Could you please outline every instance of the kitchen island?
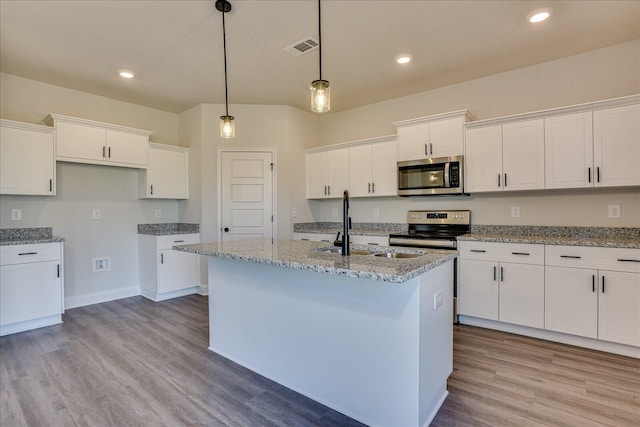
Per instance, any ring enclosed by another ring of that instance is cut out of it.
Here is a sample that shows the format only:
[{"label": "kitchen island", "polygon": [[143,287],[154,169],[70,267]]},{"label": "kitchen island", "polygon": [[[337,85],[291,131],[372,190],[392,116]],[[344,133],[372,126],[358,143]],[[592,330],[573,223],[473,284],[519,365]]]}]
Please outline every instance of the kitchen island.
[{"label": "kitchen island", "polygon": [[[246,251],[223,248],[219,242],[178,246],[173,249],[209,256],[209,295],[210,349],[262,375],[368,425],[375,426],[424,426],[429,424],[447,396],[446,381],[452,370],[452,325],[453,261],[456,252],[373,247],[354,247],[351,257],[343,257],[325,242],[277,240],[274,244],[263,242],[262,250]],[[390,258],[375,255],[389,252],[407,253],[414,258]],[[354,254],[358,249],[370,254]]]}]

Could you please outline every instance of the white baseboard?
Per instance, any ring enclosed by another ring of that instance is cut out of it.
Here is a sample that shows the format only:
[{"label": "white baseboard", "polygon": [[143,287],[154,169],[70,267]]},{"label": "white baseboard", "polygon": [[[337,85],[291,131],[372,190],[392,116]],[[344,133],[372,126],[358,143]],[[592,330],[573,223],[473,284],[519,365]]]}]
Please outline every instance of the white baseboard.
[{"label": "white baseboard", "polygon": [[198,293],[199,289],[199,286],[191,287],[174,291],[161,293],[152,292],[142,289],[140,294],[145,297],[155,302],[163,301],[169,299],[175,298]]},{"label": "white baseboard", "polygon": [[206,285],[200,285],[198,290],[198,294],[203,296],[207,296],[209,295],[209,291],[208,284]]},{"label": "white baseboard", "polygon": [[51,316],[15,323],[7,325],[0,326],[0,336],[26,331],[42,327],[49,326],[62,323],[61,314]]},{"label": "white baseboard", "polygon": [[65,309],[69,309],[106,302],[129,297],[140,295],[140,286],[132,286],[130,287],[122,288],[111,290],[82,295],[67,297],[65,297]]}]

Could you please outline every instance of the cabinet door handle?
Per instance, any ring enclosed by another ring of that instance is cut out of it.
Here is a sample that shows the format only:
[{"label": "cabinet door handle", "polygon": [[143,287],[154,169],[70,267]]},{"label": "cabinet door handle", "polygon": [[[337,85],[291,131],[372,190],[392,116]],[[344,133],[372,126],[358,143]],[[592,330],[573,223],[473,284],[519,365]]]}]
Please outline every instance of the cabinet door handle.
[{"label": "cabinet door handle", "polygon": [[330,195],[330,185],[327,185],[327,190],[328,190],[327,194]]},{"label": "cabinet door handle", "polygon": [[111,158],[111,147],[108,147],[108,158]]},{"label": "cabinet door handle", "polygon": [[433,153],[432,146],[434,145],[431,143],[429,143],[430,153],[431,156]]},{"label": "cabinet door handle", "polygon": [[375,193],[375,183],[372,183],[372,193]]},{"label": "cabinet door handle", "polygon": [[506,189],[507,185],[507,175],[505,172],[504,177],[504,186]]},{"label": "cabinet door handle", "polygon": [[502,187],[501,186],[501,175],[499,172],[498,177],[498,188]]},{"label": "cabinet door handle", "polygon": [[153,195],[153,185],[150,185],[150,194]]},{"label": "cabinet door handle", "polygon": [[595,292],[595,275],[592,275],[592,292]]},{"label": "cabinet door handle", "polygon": [[581,259],[581,256],[564,255],[559,256],[562,258],[577,259]]},{"label": "cabinet door handle", "polygon": [[591,167],[588,167],[588,182],[591,183]]},{"label": "cabinet door handle", "polygon": [[174,240],[174,243],[182,243],[185,241],[183,240]]},{"label": "cabinet door handle", "polygon": [[57,268],[57,278],[60,278],[60,266],[58,263]]},{"label": "cabinet door handle", "polygon": [[605,293],[605,276],[602,276],[602,293]]},{"label": "cabinet door handle", "polygon": [[500,278],[501,282],[504,282],[504,268],[502,267],[500,267]]},{"label": "cabinet door handle", "polygon": [[425,150],[425,156],[426,156],[430,155],[428,153],[428,144],[426,143],[424,144]]},{"label": "cabinet door handle", "polygon": [[164,262],[164,256],[163,255],[165,254],[161,253],[161,264],[165,263]]},{"label": "cabinet door handle", "polygon": [[471,249],[470,252],[482,253],[486,253],[486,250],[483,250]]},{"label": "cabinet door handle", "polygon": [[514,255],[529,256],[530,254],[531,253],[520,252],[512,252],[512,255]]},{"label": "cabinet door handle", "polygon": [[632,259],[619,259],[621,258],[617,259],[617,261],[622,262],[633,262],[640,263],[640,260]]},{"label": "cabinet door handle", "polygon": [[493,266],[493,280],[496,281],[497,269],[497,267],[495,266]]},{"label": "cabinet door handle", "polygon": [[102,148],[102,155],[104,159],[106,157],[105,152],[106,148],[104,145]]},{"label": "cabinet door handle", "polygon": [[39,253],[37,252],[27,252],[25,253],[20,253],[17,255],[22,256],[35,255]]},{"label": "cabinet door handle", "polygon": [[368,183],[368,193],[371,193],[371,183]]},{"label": "cabinet door handle", "polygon": [[600,180],[600,168],[599,166],[597,167],[596,168],[597,181],[599,184]]},{"label": "cabinet door handle", "polygon": [[53,190],[53,181],[51,178],[49,181],[49,192],[52,192]]}]

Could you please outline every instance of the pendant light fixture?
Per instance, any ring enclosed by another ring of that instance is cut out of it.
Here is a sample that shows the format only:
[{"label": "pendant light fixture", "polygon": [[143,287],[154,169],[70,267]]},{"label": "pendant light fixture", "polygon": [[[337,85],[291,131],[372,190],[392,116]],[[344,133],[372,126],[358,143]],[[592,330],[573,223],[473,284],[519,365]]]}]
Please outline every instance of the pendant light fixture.
[{"label": "pendant light fixture", "polygon": [[234,138],[235,136],[235,126],[234,117],[229,115],[228,102],[227,64],[226,49],[226,37],[225,14],[231,11],[232,7],[229,1],[225,0],[216,0],[215,5],[216,9],[222,13],[223,33],[224,68],[225,86],[225,115],[220,117],[220,136],[225,139]]},{"label": "pendant light fixture", "polygon": [[322,49],[321,26],[321,0],[318,0],[318,16],[319,62],[319,79],[312,82],[310,87],[311,93],[311,107],[312,111],[320,113],[327,112],[330,110],[330,85],[328,81],[322,79]]}]

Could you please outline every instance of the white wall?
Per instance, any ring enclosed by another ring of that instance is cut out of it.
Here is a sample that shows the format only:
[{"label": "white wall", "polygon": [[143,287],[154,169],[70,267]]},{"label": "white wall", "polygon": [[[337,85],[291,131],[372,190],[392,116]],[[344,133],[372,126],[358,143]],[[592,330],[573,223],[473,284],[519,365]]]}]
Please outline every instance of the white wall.
[{"label": "white wall", "polygon": [[[175,222],[180,220],[178,201],[142,200],[137,199],[138,173],[136,169],[65,163],[57,163],[57,195],[53,197],[13,196],[0,196],[0,227],[5,228],[34,227],[53,227],[54,234],[65,238],[65,296],[72,305],[83,305],[89,302],[104,299],[112,299],[128,294],[138,285],[137,250],[137,223]],[[2,118],[38,124],[51,112],[153,131],[152,141],[177,145],[178,139],[178,115],[22,78],[2,73],[0,77],[0,111]],[[111,256],[112,268],[109,272],[92,273],[92,257]],[[11,209],[22,209],[22,221],[11,221]],[[92,209],[102,209],[102,220],[91,220]],[[161,209],[162,218],[155,219],[155,209]]]},{"label": "white wall", "polygon": [[[321,117],[321,146],[396,133],[391,122],[467,108],[478,120],[640,93],[640,39],[618,45],[449,86]],[[404,222],[406,211],[410,209],[435,209],[454,208],[471,210],[474,224],[613,226],[640,227],[640,191],[636,189],[604,189],[480,194],[465,198],[439,197],[406,199],[397,197],[368,200],[355,199],[351,205],[352,219],[357,222]],[[331,216],[332,209],[340,204],[336,201],[309,201],[313,215],[316,221],[342,220]],[[620,204],[621,219],[611,219],[607,217],[608,204]],[[510,206],[521,206],[521,217],[516,219],[510,216]],[[380,217],[372,217],[374,207],[380,209]]]}]

